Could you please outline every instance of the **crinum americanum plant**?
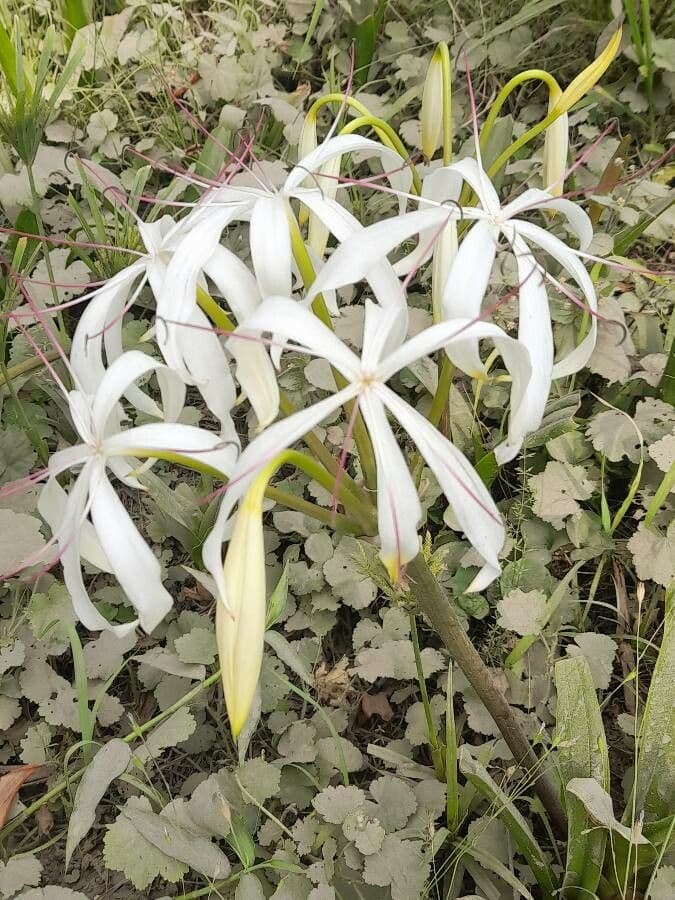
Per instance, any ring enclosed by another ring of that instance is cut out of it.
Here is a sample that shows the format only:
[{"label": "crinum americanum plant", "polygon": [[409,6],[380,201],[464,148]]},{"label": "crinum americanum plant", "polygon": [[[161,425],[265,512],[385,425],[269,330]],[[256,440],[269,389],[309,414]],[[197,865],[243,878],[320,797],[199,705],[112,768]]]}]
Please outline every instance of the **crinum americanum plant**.
[{"label": "crinum americanum plant", "polygon": [[[248,147],[186,212],[136,222],[143,249],[129,266],[86,296],[59,386],[66,398],[77,441],[57,449],[31,483],[44,479],[39,509],[52,531],[52,557],[60,560],[77,615],[87,629],[154,629],[172,608],[158,561],[119,498],[117,488],[142,491],[141,474],[160,459],[210,474],[221,483],[219,513],[202,549],[203,581],[213,592],[225,704],[235,739],[246,723],[257,691],[267,622],[262,503],[280,466],[299,468],[332,494],[332,509],[313,507],[323,521],[376,543],[391,583],[406,586],[406,568],[419,554],[424,513],[417,490],[422,461],[434,476],[452,511],[452,523],[473,546],[478,566],[469,591],[483,591],[499,573],[506,533],[502,516],[482,475],[439,427],[454,377],[474,384],[476,401],[499,357],[499,379],[509,383],[510,401],[499,434],[492,432],[479,455],[492,460],[492,469],[517,457],[527,436],[541,425],[552,382],[581,370],[593,352],[598,302],[584,262],[593,227],[583,208],[563,195],[568,159],[567,111],[596,83],[618,50],[618,33],[595,61],[565,89],[540,70],[519,75],[500,93],[480,133],[474,116],[474,155],[452,160],[450,61],[445,46],[433,54],[420,113],[424,166],[411,159],[395,131],[347,94],[318,99],[307,116],[300,144],[300,158],[279,189],[272,188]],[[482,161],[496,114],[511,90],[529,79],[544,80],[550,95],[548,115],[486,166]],[[298,410],[279,385],[288,355],[322,359],[331,368],[334,391]],[[130,625],[112,625],[91,602],[82,573],[82,561],[117,578],[138,616]],[[503,201],[492,179],[540,133],[545,139],[537,180]],[[401,396],[399,373],[421,361],[438,363],[438,381],[426,415]],[[158,356],[122,349],[123,315],[142,297],[154,315],[151,334]],[[578,343],[556,348],[549,305],[553,292],[578,306]],[[362,310],[362,335],[350,346],[333,328],[344,312],[345,287],[353,291]],[[180,422],[187,387],[198,391],[215,424],[210,429]],[[424,328],[411,312],[408,293],[429,272],[431,280]],[[345,446],[334,458],[315,429],[341,415]],[[513,264],[515,286],[494,300],[495,259]],[[229,225],[248,222],[248,245],[239,256],[224,243]],[[340,106],[329,135],[317,142],[317,113],[329,102]],[[505,299],[517,305],[517,327],[509,334],[493,315]],[[395,199],[395,213],[373,222],[368,210],[380,192]],[[362,180],[341,177],[347,160],[371,164],[374,174]],[[277,490],[273,498],[313,514],[311,504]],[[50,333],[47,313],[31,307],[30,311]],[[248,411],[248,434],[242,434],[242,404]],[[337,133],[349,110],[358,114]],[[354,122],[376,137],[355,134]],[[349,209],[365,211],[367,224]],[[432,160],[441,145],[444,158]]]}]

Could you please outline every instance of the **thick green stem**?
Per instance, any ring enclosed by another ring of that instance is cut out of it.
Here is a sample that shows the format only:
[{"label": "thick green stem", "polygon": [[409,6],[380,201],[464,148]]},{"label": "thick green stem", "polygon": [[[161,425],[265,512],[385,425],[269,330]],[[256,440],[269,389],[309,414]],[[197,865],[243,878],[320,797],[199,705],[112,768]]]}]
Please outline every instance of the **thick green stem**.
[{"label": "thick green stem", "polygon": [[516,762],[534,781],[535,789],[549,816],[555,832],[562,837],[567,834],[566,818],[561,804],[558,787],[548,772],[542,770],[541,763],[517,721],[509,704],[495,684],[489,671],[471,642],[453,605],[431,572],[421,553],[407,565],[411,593],[420,609],[427,617],[449,651],[452,658],[461,668],[471,685],[497,725]]}]

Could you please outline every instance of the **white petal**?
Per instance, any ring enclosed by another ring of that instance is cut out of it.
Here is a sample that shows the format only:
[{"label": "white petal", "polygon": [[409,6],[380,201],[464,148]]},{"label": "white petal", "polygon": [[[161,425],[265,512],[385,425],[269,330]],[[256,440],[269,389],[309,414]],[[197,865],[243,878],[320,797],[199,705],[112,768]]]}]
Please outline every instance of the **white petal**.
[{"label": "white petal", "polygon": [[477,196],[483,209],[492,215],[498,215],[500,208],[499,198],[488,176],[475,159],[471,158],[465,158],[447,167],[450,171],[458,174],[465,181],[469,184]]},{"label": "white petal", "polygon": [[[85,392],[94,394],[104,374],[103,350],[104,346],[108,365],[123,354],[122,337],[122,315],[125,305],[132,303],[144,285],[144,279],[134,288],[134,294],[130,297],[132,283],[145,270],[145,262],[140,262],[122,271],[93,295],[83,311],[74,334],[69,357],[71,366],[77,380]],[[131,384],[125,393],[127,398],[136,408],[154,416],[161,416],[161,411],[155,402],[136,386]]]},{"label": "white petal", "polygon": [[539,428],[550,390],[554,347],[547,293],[542,274],[534,257],[523,240],[517,237],[512,243],[518,266],[519,295],[518,340],[528,350],[532,374],[524,394],[519,402],[512,397],[508,439],[496,448],[495,453],[498,462],[502,464],[515,456],[519,450],[525,436]]},{"label": "white petal", "polygon": [[466,536],[486,563],[467,590],[480,590],[497,577],[500,571],[498,555],[505,541],[505,531],[500,515],[488,490],[462,453],[420,414],[386,387],[381,386],[375,389],[384,403],[407,431],[436,477]]},{"label": "white petal", "polygon": [[396,441],[380,399],[370,391],[362,395],[359,406],[371,437],[377,468],[377,500],[378,526],[381,548],[380,555],[393,583],[398,581],[402,568],[419,553],[420,544],[417,529],[422,518],[422,511],[417,492],[404,457]]},{"label": "white petal", "polygon": [[[125,353],[114,361],[107,370],[100,383],[94,397],[91,409],[92,420],[96,427],[102,433],[110,417],[121,398],[135,381],[150,372],[163,369],[167,379],[173,379],[176,383],[174,387],[175,393],[181,390],[178,377],[167,370],[165,366],[160,362],[139,351],[132,350]],[[174,396],[172,403],[176,401]]]},{"label": "white petal", "polygon": [[187,324],[194,327],[175,326],[176,331],[175,348],[180,354],[184,370],[189,377],[189,382],[198,388],[208,408],[227,430],[230,426],[230,414],[236,400],[236,390],[226,355],[220,338],[212,329],[212,325],[201,309],[195,307]]},{"label": "white petal", "polygon": [[[564,198],[555,198],[545,191],[534,189],[529,189],[501,209],[503,220],[512,219],[527,211],[548,210],[559,212],[564,216],[571,230],[578,239],[581,250],[585,250],[591,243],[593,236],[593,228],[592,223],[586,212],[577,204]],[[512,223],[516,226],[520,223]]]},{"label": "white petal", "polygon": [[238,455],[238,445],[225,441],[218,435],[197,427],[175,423],[151,423],[126,430],[107,439],[104,444],[106,455],[143,456],[152,456],[156,451],[175,453],[218,470],[225,478],[229,477]]},{"label": "white petal", "polygon": [[77,618],[90,630],[108,630],[121,636],[134,630],[136,621],[122,625],[114,626],[96,609],[89,596],[83,581],[80,558],[80,530],[86,519],[86,508],[91,479],[97,480],[103,476],[100,468],[92,466],[83,471],[71,488],[66,506],[66,513],[58,541],[63,574],[64,583],[70,595]]},{"label": "white petal", "polygon": [[365,306],[365,311],[361,365],[364,371],[374,371],[379,364],[382,357],[389,355],[402,344],[406,337],[408,320],[407,311],[396,307],[384,308],[367,299]]},{"label": "white petal", "polygon": [[[434,205],[446,204],[450,206],[458,203],[460,197],[462,182],[460,175],[446,167],[432,170],[424,179],[420,204],[421,209],[429,208],[422,201],[427,200],[433,201]],[[420,234],[418,245],[413,251],[394,264],[394,269],[397,275],[406,275],[417,268],[426,261],[429,255],[429,247],[438,231],[438,226]],[[441,233],[446,231],[453,226],[454,218],[445,227]],[[438,237],[434,246],[434,254],[441,238]],[[472,211],[467,209],[462,212],[472,216]]]},{"label": "white petal", "polygon": [[[373,140],[353,134],[338,136],[323,142],[314,150],[299,161],[289,175],[284,186],[284,193],[289,194],[295,191],[307,178],[309,173],[315,173],[326,163],[347,153],[358,152],[379,158],[393,188],[406,195],[409,191],[412,181],[412,175],[410,169],[398,153]],[[402,197],[401,202],[403,209],[406,199]]]},{"label": "white petal", "polygon": [[[335,250],[317,277],[308,295],[310,299],[326,289],[336,289],[347,284],[353,284],[365,277],[369,277],[374,266],[386,258],[391,251],[405,241],[430,229],[440,232],[449,219],[458,216],[457,210],[440,206],[439,208],[419,210],[396,217],[380,221],[357,232],[342,242]],[[425,249],[424,258],[429,258],[433,250],[433,242]]]},{"label": "white petal", "polygon": [[[303,191],[299,198],[326,226],[340,242],[344,242],[353,235],[363,233],[365,229],[356,218],[337,202],[323,196],[318,191]],[[404,292],[393,268],[386,258],[375,262],[365,276],[378,302],[383,306],[398,306],[408,309]],[[324,287],[321,292],[326,296],[332,289]]]},{"label": "white petal", "polygon": [[[247,321],[245,331],[269,332],[285,341],[291,339],[314,355],[326,359],[340,371],[350,381],[357,380],[360,369],[360,360],[343,342],[308,309],[295,301],[281,297],[269,297]],[[231,336],[227,344],[228,350],[237,338]]]},{"label": "white petal", "polygon": [[238,337],[228,341],[228,349],[236,361],[236,378],[246,394],[257,418],[259,431],[267,426],[278,416],[280,395],[276,372],[265,346],[256,339],[256,335],[252,334],[250,340],[246,339],[247,329],[239,327],[236,331]]},{"label": "white petal", "polygon": [[92,520],[102,547],[116,577],[130,601],[138,613],[141,626],[149,634],[162,621],[172,607],[172,598],[161,582],[161,566],[151,549],[146,544],[134,525],[129,515],[104,474],[93,491],[91,507]]},{"label": "white petal", "polygon": [[[489,281],[496,253],[498,236],[495,227],[487,221],[479,221],[466,233],[450,266],[443,293],[443,314],[446,319],[476,319],[480,316],[482,304]],[[480,377],[485,375],[485,368],[479,356],[478,341],[467,340],[454,344],[448,354],[453,363],[472,377]]]},{"label": "white petal", "polygon": [[257,472],[283,450],[289,448],[342,405],[355,397],[358,392],[358,385],[352,384],[332,396],[271,425],[250,443],[241,455],[233,470],[214,525],[202,548],[202,557],[205,566],[216,582],[221,600],[227,603],[221,549],[232,511],[238,500],[244,493]]},{"label": "white petal", "polygon": [[253,209],[250,228],[250,242],[252,261],[262,298],[273,295],[290,296],[292,291],[292,262],[291,243],[286,202],[282,196],[272,196],[259,199]]},{"label": "white petal", "polygon": [[[67,517],[68,511],[69,494],[61,487],[55,477],[50,477],[40,492],[37,507],[40,514],[48,524],[53,534],[57,535],[62,528]],[[102,571],[110,573],[111,569],[108,561],[99,542],[92,524],[83,516],[79,534],[79,553],[88,562]]]},{"label": "white petal", "polygon": [[[342,157],[340,154],[322,166],[318,173],[314,177],[326,200],[333,199],[337,194]],[[308,243],[311,249],[322,259],[325,252],[329,236],[329,230],[322,220],[315,215],[310,214],[308,228]]]},{"label": "white petal", "polygon": [[[589,332],[579,345],[563,359],[553,366],[553,379],[567,376],[576,372],[585,366],[593,352],[597,337],[597,297],[593,283],[584,266],[573,251],[557,238],[538,226],[518,220],[517,227],[518,234],[538,245],[558,262],[575,280],[583,292],[590,311],[590,321]],[[551,283],[556,284],[556,279],[549,276]]]},{"label": "white petal", "polygon": [[221,245],[218,245],[204,267],[204,272],[215,284],[220,294],[227,302],[237,321],[242,324],[248,315],[252,314],[260,302],[260,294],[257,282],[254,276],[235,254]]}]

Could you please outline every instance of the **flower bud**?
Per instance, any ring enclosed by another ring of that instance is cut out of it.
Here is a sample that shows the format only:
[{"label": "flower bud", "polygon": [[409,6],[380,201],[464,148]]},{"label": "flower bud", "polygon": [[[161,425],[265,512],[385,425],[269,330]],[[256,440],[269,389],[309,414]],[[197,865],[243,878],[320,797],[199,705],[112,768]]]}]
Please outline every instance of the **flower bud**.
[{"label": "flower bud", "polygon": [[[566,112],[556,119],[546,130],[544,150],[543,179],[543,187],[553,195],[558,197],[562,194],[564,178],[567,167],[567,161],[569,137],[568,124],[568,116]],[[559,88],[555,88],[550,91],[548,112],[553,110],[560,99],[562,92]]]},{"label": "flower bud", "polygon": [[266,587],[262,516],[263,498],[270,472],[265,471],[255,479],[240,504],[224,564],[226,603],[218,598],[216,612],[216,635],[225,701],[233,737],[236,739],[247,719],[255,694],[262,664],[266,613]]},{"label": "flower bud", "polygon": [[421,143],[424,156],[429,159],[433,157],[440,144],[443,124],[443,108],[444,78],[441,49],[439,45],[434,52],[431,59],[424,84],[420,118],[421,124]]}]

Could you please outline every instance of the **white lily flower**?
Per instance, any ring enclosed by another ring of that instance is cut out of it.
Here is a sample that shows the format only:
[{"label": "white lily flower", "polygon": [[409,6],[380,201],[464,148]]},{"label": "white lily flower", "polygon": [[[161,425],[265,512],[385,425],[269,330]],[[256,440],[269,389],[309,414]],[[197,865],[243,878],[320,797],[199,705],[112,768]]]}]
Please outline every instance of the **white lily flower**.
[{"label": "white lily flower", "polygon": [[[135,456],[169,456],[178,460],[187,459],[227,476],[236,460],[237,447],[230,443],[225,445],[221,437],[195,427],[169,422],[147,424],[124,430],[120,428],[121,410],[119,401],[139,378],[155,372],[162,388],[167,415],[175,416],[180,410],[185,387],[167,367],[139,351],[130,351],[117,358],[101,378],[93,396],[81,390],[70,391],[67,396],[73,423],[82,443],[53,453],[49,461],[49,479],[40,496],[38,509],[52,529],[59,550],[65,584],[71,596],[76,615],[91,630],[107,629],[119,633],[130,631],[139,622],[145,631],[152,632],[172,606],[172,598],[162,584],[160,563],[141,536],[110,482],[107,470],[130,487],[143,488],[134,473],[142,467]],[[138,614],[138,621],[114,627],[98,612],[88,595],[81,572],[81,557],[104,571],[114,574]],[[67,495],[55,478],[73,467],[80,470]]]},{"label": "white lily flower", "polygon": [[[357,152],[380,158],[384,167],[393,170],[389,177],[393,187],[404,195],[410,188],[411,174],[397,153],[372,140],[355,135],[343,135],[325,141],[313,150],[292,169],[281,189],[277,192],[263,184],[254,187],[227,184],[207,192],[191,213],[189,229],[184,229],[179,249],[168,266],[163,290],[158,298],[157,313],[167,323],[188,323],[196,304],[196,288],[202,273],[206,275],[229,304],[240,327],[265,296],[291,296],[294,264],[289,224],[290,200],[297,199],[311,211],[312,218],[340,240],[350,233],[362,230],[362,225],[333,199],[338,181],[321,182],[321,172],[348,153]],[[277,381],[266,350],[254,341],[239,341],[228,346],[237,361],[237,377],[251,401],[261,430],[277,416],[279,402]],[[236,255],[220,244],[223,228],[235,221],[250,221],[250,247],[255,280]],[[186,377],[176,341],[181,339],[185,329],[176,324],[168,324],[162,335],[162,352],[168,363]],[[404,305],[403,293],[384,273],[381,265],[370,282],[373,291],[380,303]],[[328,294],[326,299],[333,314],[340,312]],[[314,180],[315,187],[302,187],[308,178]],[[272,356],[278,363],[278,354],[272,349]]]},{"label": "white lily flower", "polygon": [[[182,238],[191,228],[190,216],[176,223],[170,216],[164,216],[160,221],[152,223],[136,222],[147,253],[116,275],[100,288],[92,292],[75,331],[70,356],[71,367],[83,389],[89,393],[95,392],[105,372],[104,351],[108,366],[122,354],[122,318],[124,310],[133,304],[146,284],[150,285],[159,309],[169,261],[177,254],[179,263],[182,258]],[[237,395],[220,339],[211,330],[209,320],[193,302],[185,319],[188,328],[181,329],[175,337],[183,380],[198,387],[209,409],[219,419],[228,438],[236,435],[229,415]],[[128,385],[126,397],[136,408],[156,417],[161,415],[155,402],[133,384]],[[166,327],[160,323],[157,335],[160,350],[164,351]],[[176,362],[167,358],[168,363]]]},{"label": "white lily flower", "polygon": [[451,347],[470,336],[478,340],[485,338],[497,343],[512,373],[512,409],[517,409],[531,376],[526,350],[494,324],[461,320],[434,325],[405,342],[405,317],[397,307],[384,308],[367,301],[362,354],[360,358],[302,305],[285,298],[269,298],[247,324],[247,328],[295,337],[305,351],[329,361],[346,378],[347,386],[335,394],[270,426],[245,449],[233,470],[214,529],[203,546],[203,560],[217,583],[220,600],[229,606],[228,588],[223,576],[221,546],[230,513],[258,471],[282,450],[289,447],[345,403],[356,398],[374,448],[378,475],[378,523],[382,558],[393,580],[398,580],[402,567],[419,552],[418,526],[423,515],[413,480],[387,418],[387,410],[409,434],[439,482],[464,533],[485,562],[469,589],[480,590],[492,581],[500,571],[498,555],[504,541],[504,527],[496,507],[483,482],[460,451],[423,416],[397,396],[385,383],[397,372],[422,357],[443,347]]},{"label": "white lily flower", "polygon": [[[432,254],[436,239],[450,223],[462,219],[476,221],[465,234],[450,265],[443,291],[443,312],[447,319],[474,320],[479,318],[500,240],[505,239],[517,260],[519,282],[519,319],[518,338],[529,351],[533,374],[527,394],[518,410],[512,409],[511,427],[519,434],[535,430],[540,424],[552,380],[572,374],[584,366],[592,354],[597,334],[597,298],[593,284],[577,252],[544,228],[521,218],[524,213],[537,210],[551,210],[562,214],[584,251],[592,239],[592,225],[586,213],[572,202],[531,188],[503,207],[486,173],[474,159],[465,159],[433,173],[441,198],[436,208],[426,208],[369,226],[363,233],[342,242],[322,270],[310,293],[328,288],[334,289],[363,277],[374,264],[403,242],[419,234],[418,248],[393,267],[399,274],[419,266]],[[552,329],[545,281],[557,286],[561,284],[534,256],[531,245],[552,257],[580,288],[591,315],[588,333],[576,348],[555,364]],[[486,378],[487,372],[479,354],[478,340],[472,337],[460,342],[454,342],[448,353],[452,361],[471,377]],[[458,176],[469,184],[478,197],[480,207],[445,206],[444,201],[456,191],[456,180]],[[496,451],[500,464],[514,458],[520,444],[505,442]]]}]

